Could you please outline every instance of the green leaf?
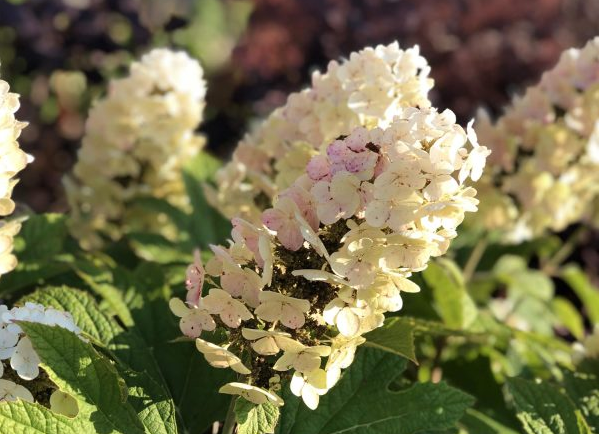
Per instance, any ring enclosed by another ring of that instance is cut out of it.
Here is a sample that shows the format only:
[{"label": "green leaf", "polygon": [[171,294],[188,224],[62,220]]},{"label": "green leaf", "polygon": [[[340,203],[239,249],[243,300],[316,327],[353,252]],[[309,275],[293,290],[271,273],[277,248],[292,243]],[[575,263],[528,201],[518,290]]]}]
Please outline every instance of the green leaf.
[{"label": "green leaf", "polygon": [[395,321],[403,323],[410,326],[413,330],[413,334],[416,336],[422,335],[429,336],[456,336],[473,337],[471,338],[479,337],[479,334],[474,332],[455,329],[451,328],[440,322],[436,321],[424,320],[419,318],[402,316],[393,317]]},{"label": "green leaf", "polygon": [[[476,410],[496,422],[514,429],[519,427],[519,422],[515,417],[512,412],[506,405],[501,385],[499,384],[491,367],[495,361],[485,356],[469,357],[465,356],[462,345],[458,349],[460,356],[440,363],[444,379],[451,385],[477,398],[472,410]],[[473,418],[466,418],[472,421]]]},{"label": "green leaf", "polygon": [[217,392],[220,386],[235,379],[231,370],[213,368],[208,364],[192,342],[172,342],[181,335],[177,319],[170,311],[168,303],[171,296],[169,291],[164,288],[162,269],[147,263],[133,273],[137,281],[133,286],[133,291],[128,300],[134,322],[134,329],[143,340],[156,362],[172,396],[177,409],[177,418],[181,432],[202,433],[215,421],[224,420],[230,397]]},{"label": "green leaf", "polygon": [[135,198],[131,205],[133,206],[137,206],[148,212],[155,214],[162,214],[168,217],[171,222],[181,231],[185,231],[188,229],[189,221],[191,217],[182,210],[171,204],[165,200],[149,196],[150,197],[145,197]]},{"label": "green leaf", "polygon": [[500,258],[493,270],[494,275],[502,282],[507,285],[513,296],[528,298],[532,297],[540,300],[549,301],[553,297],[554,291],[553,283],[550,278],[540,271],[529,269],[525,260],[518,256],[506,255]]},{"label": "green leaf", "polygon": [[414,325],[401,320],[397,317],[393,317],[385,319],[385,324],[381,327],[374,330],[365,335],[366,341],[365,345],[395,354],[406,358],[417,364],[414,343]]},{"label": "green leaf", "polygon": [[579,408],[591,428],[591,432],[595,434],[599,432],[599,360],[586,360],[587,367],[592,367],[595,369],[581,369],[575,372],[568,370],[564,371],[564,375],[563,384],[568,395],[574,402],[577,408]]},{"label": "green leaf", "polygon": [[483,413],[471,408],[466,410],[466,414],[460,422],[461,426],[465,427],[468,433],[477,434],[518,434],[518,432],[511,429],[495,420]]},{"label": "green leaf", "polygon": [[77,418],[86,418],[92,421],[97,432],[132,434],[140,434],[145,432],[142,424],[127,399],[127,390],[124,382],[107,359],[99,355],[89,343],[85,343],[73,333],[62,328],[35,323],[21,322],[21,326],[29,338],[41,360],[41,367],[47,372],[49,377],[60,389],[74,397],[78,402],[80,412]]},{"label": "green leaf", "polygon": [[546,382],[535,382],[517,378],[510,378],[507,382],[507,387],[513,398],[517,412],[517,416],[528,434],[590,434],[590,430],[580,411],[574,405],[571,400],[556,387]]},{"label": "green leaf", "polygon": [[208,248],[208,245],[218,243],[226,240],[230,233],[231,228],[230,223],[208,204],[205,197],[202,186],[211,180],[221,164],[218,160],[206,153],[202,152],[184,168],[183,177],[188,195],[190,199],[193,209],[192,216],[194,216],[190,230],[192,238],[192,243],[203,248]]},{"label": "green leaf", "polygon": [[111,312],[117,315],[126,326],[130,326],[134,323],[123,296],[124,288],[118,288],[115,281],[115,265],[106,263],[105,258],[89,255],[87,257],[79,258],[74,266],[77,274],[90,289],[101,297],[105,303],[109,306]]},{"label": "green leaf", "polygon": [[278,434],[409,434],[427,430],[434,431],[454,427],[465,411],[474,402],[472,397],[444,383],[417,383],[407,389],[399,391],[389,391],[389,385],[406,367],[406,360],[393,354],[373,349],[363,348],[358,351],[355,362],[346,370],[338,384],[325,395],[321,397],[319,407],[314,411],[310,410],[288,392],[284,393],[286,405],[282,407],[281,421],[277,430]]},{"label": "green leaf", "polygon": [[506,255],[499,259],[493,270],[496,280],[507,287],[507,297],[509,304],[513,306],[506,316],[524,320],[529,328],[534,331],[546,335],[552,335],[554,326],[557,320],[551,308],[551,302],[554,296],[554,286],[552,280],[542,272],[538,270],[529,269],[526,261],[522,257],[511,255]]},{"label": "green leaf", "polygon": [[580,340],[584,337],[584,325],[582,317],[574,305],[568,300],[562,297],[556,297],[551,301],[552,309],[557,318],[558,322],[568,329],[573,336]]},{"label": "green leaf", "polygon": [[67,236],[66,215],[62,214],[42,214],[40,215],[32,215],[24,222],[15,242],[15,251],[20,261],[31,263],[32,262],[50,259],[55,256],[63,252],[63,246]]},{"label": "green leaf", "polygon": [[234,411],[238,425],[238,434],[267,434],[274,433],[279,417],[279,408],[268,402],[258,405],[252,403],[242,398],[238,398],[235,403]]},{"label": "green leaf", "polygon": [[35,302],[58,309],[68,311],[72,314],[75,322],[87,336],[91,337],[95,343],[103,346],[112,352],[118,361],[117,368],[124,377],[128,387],[131,405],[135,408],[144,426],[153,434],[172,434],[177,433],[174,404],[150,350],[144,341],[139,337],[135,331],[126,331],[114,320],[101,311],[96,303],[88,293],[71,288],[63,287],[48,287],[27,296],[24,300]]},{"label": "green leaf", "polygon": [[592,323],[599,323],[599,289],[591,283],[587,275],[576,265],[569,265],[563,269],[561,276],[575,292],[582,302],[584,306],[584,309]]},{"label": "green leaf", "polygon": [[459,268],[452,262],[446,259],[439,259],[430,263],[422,275],[427,285],[432,288],[435,305],[440,316],[448,327],[462,329],[468,328],[475,320],[478,314],[476,306],[474,302],[468,293]]},{"label": "green leaf", "polygon": [[[48,409],[40,405],[22,401],[4,402],[0,404],[0,433],[21,434],[91,434],[97,432],[91,420],[86,419],[78,416],[72,419],[62,415],[55,414]],[[102,434],[113,433],[119,432],[112,430],[110,431],[101,431]]]},{"label": "green leaf", "polygon": [[66,216],[61,214],[44,214],[40,215],[30,215],[23,223],[20,231],[15,238],[14,245],[14,252],[19,262],[16,269],[0,278],[0,294],[8,294],[35,285],[41,284],[51,278],[69,271],[68,263],[72,261],[72,256],[65,252],[65,242],[67,238]]},{"label": "green leaf", "polygon": [[178,246],[164,237],[158,234],[136,232],[128,234],[127,237],[130,242],[133,249],[140,258],[162,264],[166,264],[179,262],[184,263],[193,263],[192,248],[186,250],[182,249]]}]

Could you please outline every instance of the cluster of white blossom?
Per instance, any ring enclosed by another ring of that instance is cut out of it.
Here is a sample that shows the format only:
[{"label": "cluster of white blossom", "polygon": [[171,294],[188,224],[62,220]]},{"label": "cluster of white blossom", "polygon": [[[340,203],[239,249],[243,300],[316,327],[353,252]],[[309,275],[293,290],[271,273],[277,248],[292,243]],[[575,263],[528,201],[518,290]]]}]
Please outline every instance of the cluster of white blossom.
[{"label": "cluster of white blossom", "polygon": [[240,216],[253,222],[258,222],[262,211],[269,206],[276,193],[288,187],[303,173],[306,163],[322,148],[341,135],[346,135],[359,126],[370,128],[387,127],[404,107],[431,107],[427,95],[433,84],[426,59],[420,56],[418,46],[403,51],[396,42],[386,46],[379,46],[352,53],[348,59],[340,63],[333,61],[329,63],[326,73],[315,72],[312,77],[312,86],[298,93],[290,94],[286,105],[274,111],[259,127],[240,142],[231,161],[217,174],[217,189],[206,187],[206,195],[211,204],[229,218]]},{"label": "cluster of white blossom", "polygon": [[592,205],[599,192],[599,38],[594,38],[584,48],[566,50],[555,67],[544,74],[538,84],[527,89],[524,95],[516,99],[494,125],[483,112],[477,124],[478,137],[494,151],[489,160],[490,167],[476,187],[484,200],[473,224],[503,231],[511,242],[518,242],[538,236],[549,230],[560,231],[569,225],[587,217],[592,211]]},{"label": "cluster of white blossom", "polygon": [[5,218],[14,212],[15,204],[11,198],[12,191],[17,181],[14,177],[17,173],[24,169],[28,162],[28,155],[20,149],[17,140],[26,123],[17,121],[14,115],[19,107],[19,95],[9,92],[9,85],[4,81],[0,80],[0,218],[0,266],[0,275],[8,273],[17,266],[17,258],[12,253],[14,236],[20,231],[20,223],[15,220],[9,220]]},{"label": "cluster of white blossom", "polygon": [[[34,402],[34,395],[24,386],[5,378],[5,370],[9,365],[12,370],[21,380],[30,381],[35,380],[40,374],[40,359],[30,340],[19,325],[19,321],[23,321],[61,327],[79,335],[81,331],[74,322],[70,313],[51,308],[47,308],[39,304],[28,302],[23,306],[10,309],[5,305],[0,305],[0,379],[0,401],[13,401],[19,398],[26,401]],[[51,409],[64,414],[71,414],[74,406],[76,415],[76,403],[73,398],[56,389],[50,399]]]},{"label": "cluster of white blossom", "polygon": [[[277,393],[281,380],[290,379],[290,389],[312,409],[317,407],[320,397],[339,381],[341,370],[351,365],[357,347],[364,342],[364,334],[382,325],[385,313],[402,309],[402,292],[416,292],[420,289],[409,278],[413,272],[424,270],[431,257],[444,254],[466,212],[477,211],[476,190],[465,185],[467,179],[477,180],[481,175],[489,151],[478,144],[470,125],[466,131],[455,123],[455,116],[449,109],[441,113],[432,108],[395,108],[395,117],[383,128],[356,127],[347,136],[334,139],[318,154],[312,157],[296,180],[276,195],[272,206],[261,213],[262,224],[254,224],[238,217],[232,219],[232,238],[228,247],[212,246],[214,257],[203,267],[198,256],[187,272],[187,299],[171,299],[171,309],[179,317],[182,334],[195,339],[198,349],[213,367],[232,369],[247,380],[227,384],[220,389],[221,393],[236,394],[258,404],[269,401],[277,406],[283,403]],[[202,330],[211,331],[223,327],[229,335],[225,343],[218,345],[201,339]],[[211,286],[207,295],[201,295],[205,279]]]},{"label": "cluster of white blossom", "polygon": [[156,215],[148,216],[144,213],[132,216],[131,201],[139,197],[150,196],[162,198],[177,206],[186,206],[188,202],[181,176],[182,166],[203,147],[205,139],[194,132],[202,119],[206,88],[201,65],[183,52],[174,52],[167,49],[155,49],[130,66],[130,76],[111,81],[107,97],[96,102],[89,114],[84,138],[72,176],[65,179],[66,192],[71,207],[70,230],[85,249],[95,248],[103,245],[100,234],[116,240],[132,225],[137,224],[161,228],[165,225]]}]

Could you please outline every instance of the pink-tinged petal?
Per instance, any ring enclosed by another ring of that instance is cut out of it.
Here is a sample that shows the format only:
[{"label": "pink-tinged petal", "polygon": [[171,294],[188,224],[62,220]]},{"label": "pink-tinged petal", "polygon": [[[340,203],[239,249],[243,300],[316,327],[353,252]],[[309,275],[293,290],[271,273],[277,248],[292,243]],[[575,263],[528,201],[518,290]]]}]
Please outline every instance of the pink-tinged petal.
[{"label": "pink-tinged petal", "polygon": [[285,217],[284,213],[282,211],[275,208],[271,208],[266,210],[262,213],[262,221],[265,226],[270,229],[274,231],[278,231],[284,223]]},{"label": "pink-tinged petal", "polygon": [[305,189],[297,185],[294,185],[280,194],[280,197],[288,197],[296,204],[301,214],[314,230],[317,230],[319,226],[319,222],[316,210],[316,205],[315,198]]},{"label": "pink-tinged petal", "polygon": [[187,290],[186,300],[189,305],[196,306],[198,305],[205,277],[205,271],[202,264],[199,249],[194,252],[194,263],[188,266],[186,273],[186,280],[185,282]]},{"label": "pink-tinged petal", "polygon": [[330,165],[325,155],[318,155],[313,157],[307,165],[306,170],[307,173],[310,178],[315,181],[326,180],[330,175]]},{"label": "pink-tinged petal", "polygon": [[326,151],[329,159],[333,163],[339,163],[343,164],[349,156],[351,151],[347,148],[347,146],[343,140],[336,140],[328,146]]},{"label": "pink-tinged petal", "polygon": [[304,239],[298,225],[287,224],[281,228],[277,233],[278,238],[284,247],[292,251],[296,251],[300,249],[303,245]]},{"label": "pink-tinged petal", "polygon": [[305,323],[305,318],[303,313],[299,310],[294,307],[287,304],[283,304],[282,308],[281,317],[281,321],[283,325],[292,329],[296,329],[302,327]]},{"label": "pink-tinged petal", "polygon": [[231,233],[234,241],[239,242],[243,241],[246,245],[250,251],[252,251],[255,255],[258,251],[258,242],[260,234],[259,230],[254,226],[248,222],[240,218],[235,218],[231,219],[231,221],[233,228]]},{"label": "pink-tinged petal", "polygon": [[232,328],[236,328],[240,326],[242,321],[239,315],[237,308],[233,304],[228,304],[220,311],[220,317],[223,322],[228,326]]},{"label": "pink-tinged petal", "polygon": [[331,200],[327,201],[327,202],[319,204],[317,210],[318,216],[321,222],[326,225],[332,224],[338,221],[342,217],[342,212],[338,204]]},{"label": "pink-tinged petal", "polygon": [[222,289],[228,292],[231,296],[236,297],[241,297],[242,293],[242,289],[244,284],[245,277],[240,269],[239,272],[225,272],[221,277],[221,281],[220,281]]},{"label": "pink-tinged petal", "polygon": [[376,200],[369,203],[367,207],[365,212],[366,222],[370,225],[374,227],[381,227],[385,225],[389,218],[390,214],[390,202]]},{"label": "pink-tinged petal", "polygon": [[180,329],[183,334],[191,338],[198,338],[204,329],[209,331],[213,331],[216,326],[214,321],[206,311],[195,309],[180,320]]}]

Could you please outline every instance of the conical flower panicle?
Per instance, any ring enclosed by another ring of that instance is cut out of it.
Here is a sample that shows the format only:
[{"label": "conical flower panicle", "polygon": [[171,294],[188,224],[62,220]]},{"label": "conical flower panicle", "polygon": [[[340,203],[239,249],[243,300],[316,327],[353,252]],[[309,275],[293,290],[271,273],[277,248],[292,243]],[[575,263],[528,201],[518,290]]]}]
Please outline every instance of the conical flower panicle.
[{"label": "conical flower panicle", "polygon": [[[220,392],[239,395],[257,404],[269,401],[276,405],[284,404],[277,394],[282,380],[290,380],[291,391],[302,398],[308,407],[315,409],[321,396],[334,386],[344,369],[351,365],[357,347],[364,342],[363,334],[383,325],[385,312],[398,311],[403,307],[402,292],[418,292],[420,288],[409,279],[412,273],[424,270],[431,257],[445,254],[466,212],[477,211],[476,190],[466,185],[468,179],[476,180],[481,176],[488,150],[479,145],[470,125],[466,131],[455,123],[455,115],[449,110],[440,113],[434,108],[398,108],[386,127],[356,127],[346,135],[332,140],[308,161],[302,174],[275,196],[271,207],[261,212],[261,224],[234,217],[230,246],[212,246],[213,258],[203,267],[198,254],[187,272],[188,295],[185,301],[173,298],[170,309],[180,318],[181,332],[195,340],[198,349],[213,367],[234,369],[241,380],[224,386]],[[218,326],[226,331],[227,339],[219,345],[202,340],[202,332],[215,330]],[[202,293],[205,282],[209,289]]]},{"label": "conical flower panicle", "polygon": [[177,206],[188,206],[188,201],[181,176],[182,166],[202,149],[205,139],[194,132],[202,119],[206,87],[201,66],[184,52],[175,52],[165,49],[154,49],[132,64],[127,77],[111,81],[107,96],[95,103],[90,112],[83,141],[72,176],[65,178],[66,193],[71,207],[70,230],[86,250],[102,246],[104,236],[115,240],[131,227],[165,228],[166,224],[153,215],[132,215],[128,204],[137,197],[148,196],[162,198]]},{"label": "conical flower panicle", "polygon": [[19,231],[21,226],[19,222],[8,218],[15,208],[15,204],[11,197],[13,189],[17,182],[16,176],[28,163],[29,156],[20,149],[17,140],[26,124],[15,119],[15,114],[19,107],[19,95],[9,92],[9,86],[7,82],[0,80],[0,198],[0,246],[0,275],[5,274],[13,270],[17,264],[17,258],[12,254],[14,237]]},{"label": "conical flower panicle", "polygon": [[509,241],[516,243],[542,235],[548,231],[561,231],[571,224],[594,215],[599,187],[599,38],[594,38],[581,49],[569,49],[563,52],[557,65],[551,70],[544,73],[539,83],[527,89],[524,95],[517,97],[496,122],[492,124],[486,114],[481,112],[476,130],[479,136],[492,150],[488,169],[476,187],[485,199],[478,214],[471,224],[505,232]]}]

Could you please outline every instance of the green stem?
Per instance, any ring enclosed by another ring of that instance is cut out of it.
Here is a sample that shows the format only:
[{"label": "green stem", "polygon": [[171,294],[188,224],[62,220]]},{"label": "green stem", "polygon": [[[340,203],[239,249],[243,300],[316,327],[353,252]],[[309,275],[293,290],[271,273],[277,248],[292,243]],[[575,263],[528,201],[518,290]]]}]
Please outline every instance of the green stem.
[{"label": "green stem", "polygon": [[235,414],[234,410],[236,398],[234,395],[231,399],[226,416],[223,427],[222,434],[233,434],[236,425]]},{"label": "green stem", "polygon": [[584,226],[580,226],[575,230],[555,254],[543,265],[541,270],[548,275],[551,276],[555,275],[562,264],[571,255],[584,234],[585,234],[587,228]]},{"label": "green stem", "polygon": [[482,236],[472,250],[468,259],[464,267],[463,274],[464,282],[467,283],[470,281],[488,245],[488,240],[486,236]]}]

